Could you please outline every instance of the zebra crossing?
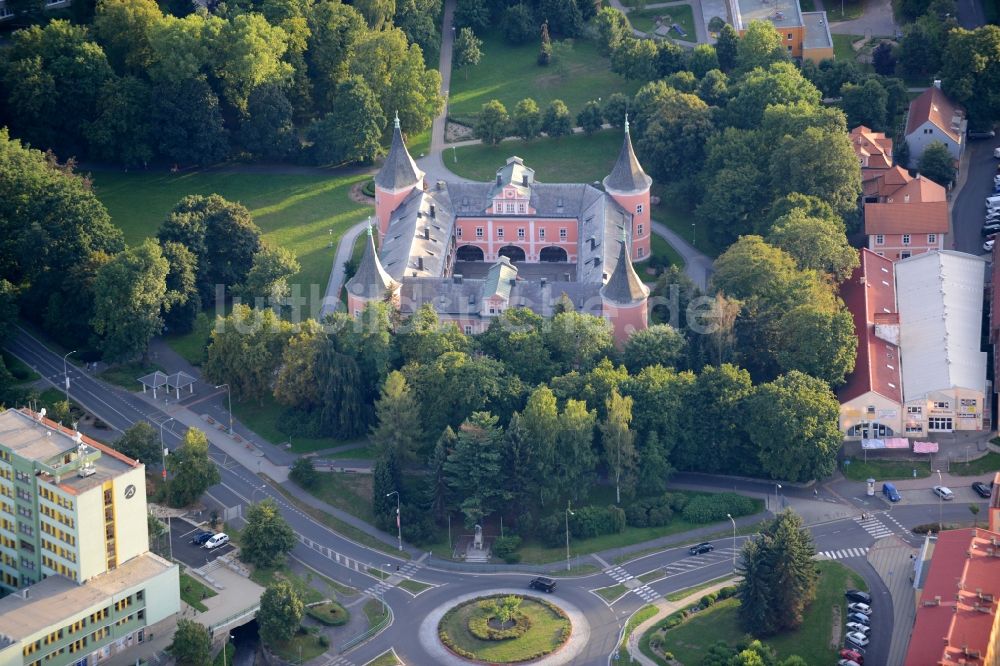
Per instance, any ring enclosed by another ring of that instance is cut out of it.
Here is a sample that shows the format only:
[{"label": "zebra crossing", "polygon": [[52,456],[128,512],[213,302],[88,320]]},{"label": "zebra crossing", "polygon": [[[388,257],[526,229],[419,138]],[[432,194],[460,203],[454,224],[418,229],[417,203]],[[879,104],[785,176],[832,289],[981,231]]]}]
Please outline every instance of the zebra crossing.
[{"label": "zebra crossing", "polygon": [[904,534],[908,532],[908,529],[900,522],[890,513],[882,513],[882,518],[890,521],[896,525]]},{"label": "zebra crossing", "polygon": [[608,569],[604,572],[613,578],[616,582],[624,584],[625,582],[635,577],[633,576],[620,566],[615,566]]},{"label": "zebra crossing", "polygon": [[661,595],[644,583],[634,588],[629,585],[629,582],[637,579],[620,566],[615,566],[605,570],[606,574],[613,578],[616,582],[632,589],[628,590],[633,592],[645,601],[651,603],[661,598]]},{"label": "zebra crossing", "polygon": [[397,572],[400,575],[405,578],[411,578],[420,568],[419,563],[413,561],[409,561],[400,567]]},{"label": "zebra crossing", "polygon": [[325,662],[324,662],[323,666],[355,666],[354,662],[350,661],[345,657],[341,655],[334,655]]},{"label": "zebra crossing", "polygon": [[893,535],[893,531],[884,524],[874,515],[868,514],[865,518],[855,517],[855,521],[876,540]]},{"label": "zebra crossing", "polygon": [[853,558],[866,557],[869,548],[848,548],[840,550],[824,551],[817,553],[816,558],[821,559],[836,560]]},{"label": "zebra crossing", "polygon": [[637,594],[641,598],[648,603],[652,603],[661,598],[661,595],[647,585],[643,585],[631,591]]}]

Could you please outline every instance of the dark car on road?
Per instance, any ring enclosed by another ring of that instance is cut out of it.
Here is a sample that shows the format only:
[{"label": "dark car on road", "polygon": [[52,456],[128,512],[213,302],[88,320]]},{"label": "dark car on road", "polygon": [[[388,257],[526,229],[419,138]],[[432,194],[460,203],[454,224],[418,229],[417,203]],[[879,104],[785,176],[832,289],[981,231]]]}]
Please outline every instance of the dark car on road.
[{"label": "dark car on road", "polygon": [[852,612],[847,616],[846,621],[851,622],[857,622],[866,626],[870,626],[870,618],[866,615],[862,613],[858,612]]},{"label": "dark car on road", "polygon": [[871,596],[867,593],[856,589],[852,589],[845,592],[845,597],[851,602],[857,602],[869,605],[871,605]]},{"label": "dark car on road", "polygon": [[201,546],[211,538],[214,534],[214,532],[203,530],[197,530],[192,536],[189,543],[196,545]]},{"label": "dark car on road", "polygon": [[976,481],[972,485],[972,489],[980,496],[987,499],[991,498],[992,491],[991,486],[983,482]]},{"label": "dark car on road", "polygon": [[693,546],[689,548],[689,555],[699,555],[705,553],[710,552],[714,550],[714,546],[707,542],[703,542]]},{"label": "dark car on road", "polygon": [[546,592],[553,592],[556,588],[556,581],[547,577],[535,577],[529,583],[529,587]]}]

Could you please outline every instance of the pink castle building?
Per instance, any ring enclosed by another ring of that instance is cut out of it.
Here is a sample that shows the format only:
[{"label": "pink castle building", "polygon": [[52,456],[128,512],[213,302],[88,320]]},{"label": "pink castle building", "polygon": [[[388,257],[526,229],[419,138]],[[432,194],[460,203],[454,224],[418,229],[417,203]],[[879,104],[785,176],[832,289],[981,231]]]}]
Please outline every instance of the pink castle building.
[{"label": "pink castle building", "polygon": [[452,321],[468,334],[484,332],[492,320],[510,307],[525,307],[549,317],[564,294],[580,311],[609,319],[619,344],[633,331],[647,328],[649,291],[636,274],[633,263],[650,257],[650,177],[644,173],[634,153],[626,121],[624,141],[616,163],[600,188],[596,184],[539,183],[520,157],[512,157],[497,171],[495,181],[484,183],[438,181],[429,185],[406,148],[396,119],[391,149],[375,180],[375,216],[379,242],[378,247],[372,230],[359,268],[347,285],[349,311],[358,316],[366,303],[391,296],[402,314],[409,315],[426,303],[432,304],[442,321]]}]

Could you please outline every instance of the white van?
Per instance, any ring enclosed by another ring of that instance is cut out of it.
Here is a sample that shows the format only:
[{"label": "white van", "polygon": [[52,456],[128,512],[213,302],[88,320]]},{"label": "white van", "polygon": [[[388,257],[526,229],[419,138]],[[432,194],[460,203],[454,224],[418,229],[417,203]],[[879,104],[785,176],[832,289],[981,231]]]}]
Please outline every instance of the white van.
[{"label": "white van", "polygon": [[1000,147],[994,149],[993,154],[994,158],[1000,159]]},{"label": "white van", "polygon": [[226,533],[217,533],[205,542],[204,548],[211,550],[229,543],[230,539]]},{"label": "white van", "polygon": [[1000,195],[994,195],[986,198],[985,202],[987,210],[994,210],[1000,208]]}]

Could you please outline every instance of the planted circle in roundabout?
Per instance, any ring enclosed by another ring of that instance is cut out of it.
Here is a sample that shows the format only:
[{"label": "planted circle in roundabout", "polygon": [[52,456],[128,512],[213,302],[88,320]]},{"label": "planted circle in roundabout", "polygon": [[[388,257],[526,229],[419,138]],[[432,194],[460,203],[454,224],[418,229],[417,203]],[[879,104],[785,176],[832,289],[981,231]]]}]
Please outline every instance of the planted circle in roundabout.
[{"label": "planted circle in roundabout", "polygon": [[445,612],[438,623],[438,638],[450,652],[465,659],[493,664],[514,664],[538,660],[562,648],[570,639],[573,629],[569,615],[558,606],[546,600],[520,594],[494,594],[468,599]]}]

